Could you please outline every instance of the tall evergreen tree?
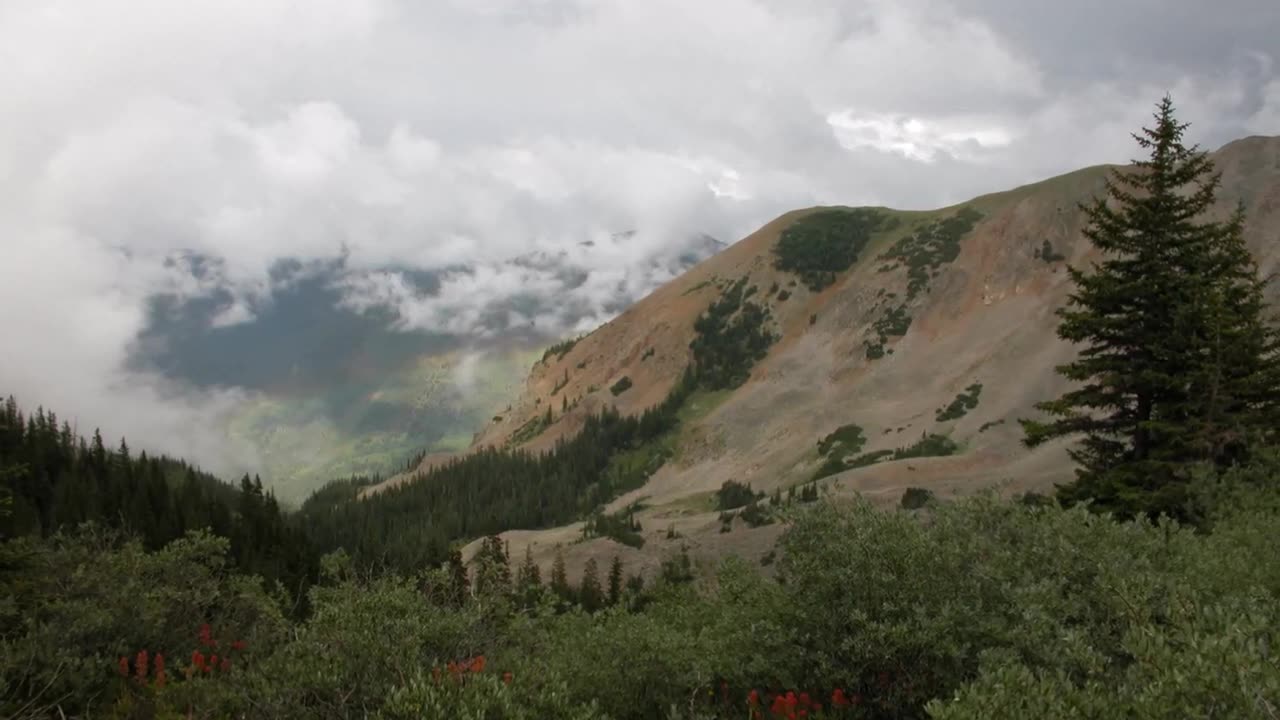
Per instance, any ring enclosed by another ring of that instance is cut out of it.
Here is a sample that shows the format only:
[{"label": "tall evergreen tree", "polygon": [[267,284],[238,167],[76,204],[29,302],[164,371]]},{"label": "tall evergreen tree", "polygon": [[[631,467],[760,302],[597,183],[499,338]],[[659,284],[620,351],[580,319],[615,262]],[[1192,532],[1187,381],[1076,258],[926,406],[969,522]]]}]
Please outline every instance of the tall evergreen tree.
[{"label": "tall evergreen tree", "polygon": [[598,610],[604,606],[604,595],[600,584],[598,564],[595,558],[589,558],[585,564],[579,588],[579,600],[584,609],[591,612]]},{"label": "tall evergreen tree", "polygon": [[516,584],[516,591],[517,599],[521,607],[531,607],[535,605],[542,589],[542,583],[540,569],[533,557],[531,544],[526,546],[525,557],[517,573]]},{"label": "tall evergreen tree", "polygon": [[485,538],[473,562],[475,569],[474,573],[476,594],[488,596],[505,595],[511,592],[511,576],[508,558],[501,539],[496,535]]},{"label": "tall evergreen tree", "polygon": [[462,606],[470,595],[470,585],[466,567],[463,561],[461,551],[454,548],[449,554],[447,564],[449,579],[449,601],[456,606]]},{"label": "tall evergreen tree", "polygon": [[615,606],[621,599],[623,587],[623,567],[619,556],[615,555],[611,564],[608,579],[608,603]]},{"label": "tall evergreen tree", "polygon": [[1106,195],[1082,207],[1090,222],[1084,234],[1106,257],[1092,272],[1068,268],[1076,289],[1059,315],[1059,337],[1084,346],[1078,358],[1057,371],[1078,385],[1059,398],[1036,405],[1055,419],[1045,422],[1022,420],[1028,447],[1062,436],[1084,435],[1082,443],[1070,452],[1079,466],[1076,480],[1058,490],[1065,503],[1089,500],[1099,509],[1125,516],[1165,514],[1186,518],[1186,488],[1193,463],[1210,462],[1223,466],[1247,458],[1251,447],[1273,440],[1280,406],[1280,336],[1264,320],[1263,283],[1243,239],[1243,209],[1223,222],[1210,218],[1221,180],[1207,155],[1182,143],[1187,124],[1177,122],[1172,101],[1167,97],[1159,104],[1155,126],[1133,136],[1150,157],[1109,175]]},{"label": "tall evergreen tree", "polygon": [[557,546],[556,552],[552,567],[550,586],[552,590],[562,601],[569,602],[573,600],[573,591],[569,583],[567,576],[566,564],[562,548]]}]

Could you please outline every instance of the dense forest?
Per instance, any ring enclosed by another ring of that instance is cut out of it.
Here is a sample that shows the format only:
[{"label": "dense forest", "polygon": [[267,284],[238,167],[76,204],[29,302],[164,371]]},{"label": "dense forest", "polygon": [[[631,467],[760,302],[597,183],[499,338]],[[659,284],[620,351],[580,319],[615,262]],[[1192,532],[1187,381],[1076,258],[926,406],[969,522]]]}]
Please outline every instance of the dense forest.
[{"label": "dense forest", "polygon": [[76,436],[67,421],[59,424],[56,414],[39,408],[25,417],[14,397],[8,397],[0,411],[0,488],[9,510],[0,519],[0,539],[28,535],[47,537],[89,522],[135,534],[147,549],[158,549],[192,531],[207,529],[230,540],[231,559],[240,571],[281,583],[294,597],[304,597],[305,588],[318,572],[318,557],[301,531],[285,516],[272,493],[265,491],[259,478],[243,477],[236,488],[177,459],[133,454],[123,438],[115,450],[109,450],[96,429],[91,440]]},{"label": "dense forest", "polygon": [[[453,463],[417,482],[358,501],[369,477],[333,483],[288,516],[254,478],[229,486],[179,461],[106,448],[99,432],[87,441],[43,408],[25,415],[11,399],[0,417],[0,715],[16,718],[418,718],[688,720],[823,717],[880,720],[1275,718],[1280,715],[1280,483],[1280,334],[1265,322],[1261,280],[1241,238],[1242,215],[1223,223],[1203,219],[1219,181],[1202,154],[1186,147],[1168,99],[1139,141],[1151,158],[1117,174],[1090,212],[1089,236],[1109,258],[1088,273],[1071,270],[1079,290],[1060,314],[1059,335],[1082,344],[1079,360],[1058,369],[1080,386],[1037,407],[1050,419],[1022,421],[1028,445],[1072,435],[1078,478],[1051,497],[937,499],[927,488],[911,488],[896,511],[821,498],[811,482],[801,503],[769,502],[768,520],[787,526],[777,546],[760,558],[727,557],[716,567],[696,566],[686,551],[669,557],[655,578],[640,579],[615,558],[607,570],[593,559],[575,582],[558,555],[546,580],[528,554],[515,568],[497,529],[557,523],[583,515],[647,475],[616,472],[618,458],[648,447],[679,423],[678,410],[693,392],[740,378],[756,354],[703,345],[665,402],[635,418],[604,412],[546,455],[492,451]],[[763,313],[741,313],[751,292],[738,282],[699,323],[714,336],[748,351],[764,340]],[[760,512],[764,498],[749,485],[726,483],[715,496],[722,511]],[[827,458],[859,452],[865,437],[849,424],[816,441]],[[907,458],[955,450],[950,438],[929,435],[891,454]],[[635,531],[633,517],[596,515],[592,531],[613,536]],[[465,564],[454,542],[486,535],[474,560]]]}]

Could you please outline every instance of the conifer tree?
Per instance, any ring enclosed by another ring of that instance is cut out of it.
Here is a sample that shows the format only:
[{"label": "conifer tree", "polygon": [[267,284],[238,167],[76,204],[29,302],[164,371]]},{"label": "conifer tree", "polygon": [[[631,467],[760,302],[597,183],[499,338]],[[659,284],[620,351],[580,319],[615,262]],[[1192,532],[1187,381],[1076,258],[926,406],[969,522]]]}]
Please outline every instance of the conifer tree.
[{"label": "conifer tree", "polygon": [[623,566],[619,556],[615,555],[612,561],[608,578],[608,604],[613,605],[618,604],[621,599],[623,587]]},{"label": "conifer tree", "polygon": [[474,561],[475,569],[475,589],[477,595],[492,596],[509,594],[511,590],[511,575],[506,553],[501,539],[496,536],[489,536],[483,541]]},{"label": "conifer tree", "polygon": [[540,569],[533,558],[532,544],[526,546],[525,558],[517,573],[516,586],[517,599],[521,607],[531,607],[536,604],[538,596],[542,589],[542,583]]},{"label": "conifer tree", "polygon": [[1083,346],[1078,358],[1057,370],[1078,385],[1059,398],[1036,405],[1054,418],[1047,422],[1022,420],[1028,447],[1057,437],[1083,435],[1083,441],[1070,452],[1079,465],[1076,481],[1058,489],[1064,503],[1092,500],[1096,508],[1126,516],[1168,514],[1186,519],[1186,492],[1192,464],[1208,461],[1223,466],[1246,459],[1251,449],[1274,439],[1280,396],[1280,340],[1264,319],[1263,283],[1243,239],[1243,209],[1222,222],[1210,218],[1221,180],[1207,155],[1182,143],[1186,125],[1177,121],[1168,96],[1159,104],[1155,126],[1133,136],[1150,157],[1109,175],[1105,195],[1082,207],[1090,223],[1084,233],[1106,258],[1089,272],[1068,268],[1076,289],[1060,311],[1059,337]]},{"label": "conifer tree", "polygon": [[573,591],[568,583],[566,565],[562,547],[557,546],[556,553],[552,566],[551,579],[550,585],[553,592],[563,601],[568,602],[572,601]]},{"label": "conifer tree", "polygon": [[449,579],[449,601],[456,606],[463,605],[470,594],[470,585],[465,565],[460,550],[455,549],[450,552],[447,563]]},{"label": "conifer tree", "polygon": [[579,590],[579,600],[584,609],[591,612],[601,609],[604,605],[604,597],[600,582],[598,564],[595,558],[590,558],[585,564]]}]

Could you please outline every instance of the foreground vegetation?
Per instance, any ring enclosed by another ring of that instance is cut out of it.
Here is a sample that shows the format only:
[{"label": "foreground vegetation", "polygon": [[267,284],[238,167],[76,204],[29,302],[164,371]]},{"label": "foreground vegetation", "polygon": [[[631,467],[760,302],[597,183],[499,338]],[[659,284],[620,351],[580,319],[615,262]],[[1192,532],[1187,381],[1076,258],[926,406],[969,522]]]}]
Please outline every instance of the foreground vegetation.
[{"label": "foreground vegetation", "polygon": [[[230,571],[227,541],[199,533],[149,553],[139,543],[92,531],[0,545],[7,600],[0,618],[1,712],[8,716],[82,715],[130,717],[379,718],[745,718],[778,707],[783,718],[808,701],[808,715],[866,718],[1077,718],[1272,717],[1280,700],[1280,559],[1273,540],[1280,531],[1280,462],[1270,459],[1204,483],[1199,501],[1212,532],[1198,532],[1172,522],[1120,521],[1088,512],[983,498],[930,506],[928,517],[822,502],[799,507],[779,547],[776,578],[733,558],[692,582],[676,572],[639,591],[633,583],[618,602],[592,614],[487,558],[472,566],[463,591],[456,568],[371,576],[356,573],[343,553],[326,557],[324,579],[310,591],[311,616],[291,622],[282,597],[270,595],[259,580]],[[164,679],[139,671],[142,652],[163,667]]]}]

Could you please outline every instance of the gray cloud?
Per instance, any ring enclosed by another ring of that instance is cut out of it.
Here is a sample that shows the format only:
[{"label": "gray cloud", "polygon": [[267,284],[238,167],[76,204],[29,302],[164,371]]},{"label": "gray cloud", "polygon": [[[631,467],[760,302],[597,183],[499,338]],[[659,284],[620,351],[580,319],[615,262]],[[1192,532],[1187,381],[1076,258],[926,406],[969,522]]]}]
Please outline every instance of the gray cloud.
[{"label": "gray cloud", "polygon": [[[492,332],[492,314],[516,308],[510,322],[563,331],[596,323],[669,277],[699,232],[733,240],[789,207],[826,203],[934,207],[1090,163],[1125,160],[1133,153],[1128,136],[1164,92],[1173,92],[1198,139],[1210,147],[1245,133],[1280,133],[1280,11],[1273,0],[1077,2],[838,0],[443,0],[426,4],[398,0],[232,0],[175,3],[162,0],[7,0],[0,8],[0,321],[8,334],[0,361],[0,386],[29,402],[53,405],[162,449],[190,454],[209,464],[245,454],[198,433],[208,411],[227,412],[248,392],[237,387],[192,389],[127,362],[130,344],[145,331],[150,297],[230,297],[218,324],[248,323],[273,293],[272,269],[284,258],[306,265],[343,257],[342,304],[355,309],[392,308],[402,331]],[[410,270],[439,273],[438,292],[425,294],[404,279]],[[183,257],[210,258],[210,271],[196,274]],[[548,267],[515,261],[522,257],[564,258]],[[638,231],[624,243],[610,239],[623,230]]]}]

